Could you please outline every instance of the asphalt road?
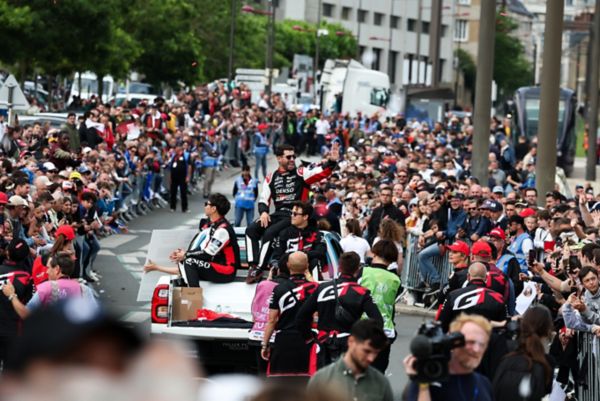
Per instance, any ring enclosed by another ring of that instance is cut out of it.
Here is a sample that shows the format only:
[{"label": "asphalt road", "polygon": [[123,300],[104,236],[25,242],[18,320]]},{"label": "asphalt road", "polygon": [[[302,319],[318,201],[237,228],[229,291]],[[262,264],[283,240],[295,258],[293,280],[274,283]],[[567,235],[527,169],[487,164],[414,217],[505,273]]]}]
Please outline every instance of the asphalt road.
[{"label": "asphalt road", "polygon": [[[134,326],[142,333],[148,334],[150,329],[150,304],[136,302],[140,279],[143,273],[142,269],[153,229],[196,228],[202,211],[204,200],[200,194],[194,194],[189,198],[191,214],[185,214],[180,212],[172,213],[168,209],[158,209],[131,222],[128,234],[115,235],[101,240],[101,250],[96,261],[96,267],[103,277],[100,283],[94,286],[100,295],[103,304],[107,307],[126,324]],[[396,315],[396,327],[399,335],[393,345],[387,374],[397,399],[405,385],[407,380],[402,365],[402,360],[408,353],[409,342],[424,318],[400,314]],[[217,178],[213,187],[213,192],[220,192],[231,198],[233,183],[238,170],[229,169],[221,172]],[[274,167],[274,160],[270,160],[268,168]]]}]

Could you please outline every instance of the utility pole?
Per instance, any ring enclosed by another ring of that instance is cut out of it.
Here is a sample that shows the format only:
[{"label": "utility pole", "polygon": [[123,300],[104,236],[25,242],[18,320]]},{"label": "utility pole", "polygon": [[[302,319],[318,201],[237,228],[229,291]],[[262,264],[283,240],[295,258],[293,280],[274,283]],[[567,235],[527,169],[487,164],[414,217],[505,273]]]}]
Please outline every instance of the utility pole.
[{"label": "utility pole", "polygon": [[[536,166],[536,187],[538,194],[544,194],[550,191],[554,190],[557,155],[556,150],[558,123],[558,109],[560,89],[561,49],[562,42],[564,7],[564,1],[551,1],[546,4],[547,10],[545,24],[541,78],[540,109],[538,136],[538,146]],[[543,206],[545,198],[542,196],[538,196],[538,205]]]},{"label": "utility pole", "polygon": [[493,74],[496,15],[496,2],[488,0],[481,3],[480,16],[480,23],[477,64],[474,117],[473,150],[472,154],[473,174],[484,186],[488,181],[488,164],[490,125],[491,94]]},{"label": "utility pole", "polygon": [[236,12],[237,0],[231,0],[231,12],[230,33],[229,50],[228,73],[228,86],[227,91],[230,92],[232,85],[231,85],[233,78],[233,67],[235,35]]},{"label": "utility pole", "polygon": [[357,40],[356,59],[357,61],[362,62],[361,58],[362,56],[360,51],[361,47],[360,43],[361,37],[361,22],[360,17],[361,19],[362,4],[362,0],[359,0],[357,14],[357,37],[356,42]]},{"label": "utility pole", "polygon": [[432,0],[431,18],[429,36],[430,40],[429,45],[429,56],[432,62],[431,73],[431,86],[435,88],[438,87],[441,73],[440,56],[440,42],[441,30],[442,8],[442,0]]},{"label": "utility pole", "polygon": [[416,33],[417,37],[416,49],[417,65],[417,84],[421,84],[421,79],[420,75],[421,69],[421,44],[422,22],[422,0],[418,0],[418,6],[417,29]]},{"label": "utility pole", "polygon": [[315,53],[315,57],[313,65],[313,103],[318,105],[317,98],[317,71],[319,67],[320,45],[320,36],[319,34],[321,22],[322,4],[322,0],[318,0],[317,21],[316,32]]},{"label": "utility pole", "polygon": [[589,97],[588,124],[589,128],[588,135],[588,144],[586,170],[586,180],[593,181],[596,179],[597,148],[598,111],[599,74],[600,68],[598,64],[600,61],[600,0],[596,0],[592,33],[590,38],[591,46],[591,69],[589,75],[590,80]]},{"label": "utility pole", "polygon": [[275,13],[274,0],[268,0],[268,11],[267,15],[268,19],[267,32],[267,51],[266,64],[268,77],[268,81],[266,90],[266,94],[270,96],[272,91],[273,71],[273,61],[274,41]]}]

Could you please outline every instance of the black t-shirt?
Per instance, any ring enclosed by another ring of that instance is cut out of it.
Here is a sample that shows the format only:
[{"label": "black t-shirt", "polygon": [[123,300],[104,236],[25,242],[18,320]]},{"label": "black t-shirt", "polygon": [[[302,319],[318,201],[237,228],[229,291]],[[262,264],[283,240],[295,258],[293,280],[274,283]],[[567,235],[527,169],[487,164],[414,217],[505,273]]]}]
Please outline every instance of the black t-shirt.
[{"label": "black t-shirt", "polygon": [[[2,265],[0,265],[0,288],[7,282],[12,283],[15,289],[15,293],[22,303],[28,302],[32,294],[32,286],[31,279],[28,268],[24,265],[7,261]],[[7,337],[12,337],[16,335],[19,325],[20,319],[7,297],[0,295],[0,336]]]},{"label": "black t-shirt", "polygon": [[[446,401],[450,400],[457,401],[493,401],[491,384],[488,378],[478,373],[474,373],[463,375],[451,375],[448,380],[440,383],[431,383],[429,388],[432,401]],[[408,401],[417,401],[420,388],[416,382],[412,382],[408,385],[404,399]]]},{"label": "black t-shirt", "polygon": [[279,318],[276,326],[276,330],[296,330],[296,318],[297,312],[311,294],[316,290],[318,283],[307,281],[304,275],[292,275],[289,279],[283,280],[274,288],[269,307],[271,309],[279,311]]}]

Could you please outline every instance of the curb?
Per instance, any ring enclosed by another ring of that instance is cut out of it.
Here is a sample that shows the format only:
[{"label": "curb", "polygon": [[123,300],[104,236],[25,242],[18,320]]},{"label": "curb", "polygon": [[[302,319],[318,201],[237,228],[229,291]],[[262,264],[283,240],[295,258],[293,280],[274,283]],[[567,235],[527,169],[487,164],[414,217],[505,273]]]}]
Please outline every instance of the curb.
[{"label": "curb", "polygon": [[400,314],[408,315],[413,316],[419,316],[424,318],[431,319],[435,318],[436,312],[432,310],[430,311],[424,308],[406,305],[407,304],[396,304],[396,311]]}]

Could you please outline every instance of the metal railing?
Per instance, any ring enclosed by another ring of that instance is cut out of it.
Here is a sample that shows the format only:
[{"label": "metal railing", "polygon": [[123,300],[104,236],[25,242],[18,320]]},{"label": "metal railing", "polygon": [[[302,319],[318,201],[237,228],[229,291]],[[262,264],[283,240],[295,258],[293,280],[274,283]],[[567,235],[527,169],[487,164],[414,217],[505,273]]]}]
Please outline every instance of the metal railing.
[{"label": "metal railing", "polygon": [[[405,290],[416,291],[423,291],[416,289],[421,281],[418,257],[420,251],[423,251],[418,246],[418,237],[409,234],[407,240],[407,248],[401,277],[403,286]],[[433,263],[437,268],[441,278],[441,286],[443,287],[447,283],[453,266],[449,263],[447,252],[442,256],[436,257],[433,259]]]},{"label": "metal railing", "polygon": [[600,363],[599,359],[600,347],[600,339],[591,333],[578,332],[578,351],[579,374],[580,378],[578,386],[578,401],[595,401],[600,400]]}]

